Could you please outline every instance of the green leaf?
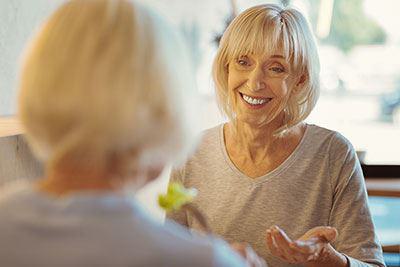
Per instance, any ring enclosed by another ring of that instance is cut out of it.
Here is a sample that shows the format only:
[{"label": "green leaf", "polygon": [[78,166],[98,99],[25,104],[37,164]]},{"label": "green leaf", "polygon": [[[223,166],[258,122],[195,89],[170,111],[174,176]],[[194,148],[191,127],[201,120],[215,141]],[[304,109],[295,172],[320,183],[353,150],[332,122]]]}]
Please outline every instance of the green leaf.
[{"label": "green leaf", "polygon": [[158,200],[159,206],[168,212],[171,211],[175,211],[179,210],[182,206],[193,201],[197,194],[197,190],[193,188],[188,188],[190,189],[185,188],[182,184],[178,183],[172,183],[168,185],[167,194],[161,194],[158,196]]}]

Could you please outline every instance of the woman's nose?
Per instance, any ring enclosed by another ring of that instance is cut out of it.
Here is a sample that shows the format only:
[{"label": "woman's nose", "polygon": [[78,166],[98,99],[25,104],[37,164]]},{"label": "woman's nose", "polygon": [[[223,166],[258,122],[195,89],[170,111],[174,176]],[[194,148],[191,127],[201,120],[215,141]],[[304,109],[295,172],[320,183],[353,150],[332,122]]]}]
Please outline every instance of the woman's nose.
[{"label": "woman's nose", "polygon": [[249,80],[249,84],[250,90],[254,91],[258,91],[265,88],[265,83],[264,79],[265,79],[263,70],[260,68],[255,68],[250,75]]}]

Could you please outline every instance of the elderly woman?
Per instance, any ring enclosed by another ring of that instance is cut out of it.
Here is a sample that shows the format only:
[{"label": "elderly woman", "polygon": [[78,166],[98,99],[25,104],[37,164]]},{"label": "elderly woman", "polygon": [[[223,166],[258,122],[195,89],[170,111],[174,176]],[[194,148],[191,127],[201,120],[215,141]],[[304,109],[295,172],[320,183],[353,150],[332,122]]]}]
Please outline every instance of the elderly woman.
[{"label": "elderly woman", "polygon": [[[264,266],[262,262],[251,250],[247,249],[248,263],[219,239],[192,236],[175,224],[169,224],[164,227],[152,221],[129,195],[129,191],[138,189],[158,176],[166,163],[184,155],[189,150],[194,137],[185,103],[191,103],[187,97],[183,102],[182,95],[193,87],[189,64],[177,35],[165,22],[142,6],[121,0],[76,0],[67,2],[49,18],[35,38],[27,52],[21,76],[19,104],[19,112],[29,141],[35,153],[43,159],[47,169],[45,177],[34,183],[23,182],[11,185],[0,191],[0,266],[167,266],[222,266]],[[181,68],[179,75],[176,71],[177,63]],[[241,253],[244,247],[236,246]]]},{"label": "elderly woman", "polygon": [[[376,237],[369,209],[362,171],[352,145],[340,133],[303,122],[316,104],[319,91],[319,61],[315,41],[306,20],[302,14],[291,8],[282,8],[276,5],[267,4],[250,8],[235,18],[223,35],[213,66],[213,73],[219,105],[230,121],[206,131],[196,153],[183,166],[173,170],[170,180],[183,182],[185,186],[198,188],[199,195],[195,203],[205,214],[213,231],[229,241],[247,242],[273,266],[384,266],[381,249]],[[191,215],[181,211],[168,214],[169,218],[194,229],[201,228]]]}]

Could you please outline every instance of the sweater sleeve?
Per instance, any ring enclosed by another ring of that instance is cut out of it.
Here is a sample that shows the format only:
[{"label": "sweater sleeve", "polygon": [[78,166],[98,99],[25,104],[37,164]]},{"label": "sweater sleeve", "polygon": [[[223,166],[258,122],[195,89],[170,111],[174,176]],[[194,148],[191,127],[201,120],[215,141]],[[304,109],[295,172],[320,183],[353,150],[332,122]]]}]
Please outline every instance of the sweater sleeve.
[{"label": "sweater sleeve", "polygon": [[[189,226],[188,224],[187,215],[185,211],[180,210],[178,211],[167,212],[166,214],[166,219],[172,220],[178,223],[183,226],[187,227]],[[173,168],[170,175],[170,179],[169,183],[177,182],[184,183],[184,169]]]},{"label": "sweater sleeve", "polygon": [[339,233],[338,239],[332,244],[336,249],[347,257],[351,267],[355,266],[359,267],[364,266],[385,266],[383,259],[381,247],[376,236],[374,226],[368,205],[366,188],[362,170],[354,149],[348,140],[339,134],[332,138],[329,155],[330,159],[330,174],[333,197],[332,207],[330,217],[330,225],[336,228]]}]

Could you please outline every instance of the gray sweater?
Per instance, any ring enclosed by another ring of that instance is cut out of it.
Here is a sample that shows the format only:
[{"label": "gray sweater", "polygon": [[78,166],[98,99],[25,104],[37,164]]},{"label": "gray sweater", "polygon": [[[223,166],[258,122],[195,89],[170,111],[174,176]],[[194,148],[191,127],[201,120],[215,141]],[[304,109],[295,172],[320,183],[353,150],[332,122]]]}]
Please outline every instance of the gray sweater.
[{"label": "gray sweater", "polygon": [[15,267],[139,267],[233,267],[245,267],[244,261],[221,240],[193,235],[175,223],[168,223],[164,226],[152,220],[132,198],[111,193],[95,192],[87,192],[77,193],[61,198],[55,198],[37,191],[31,184],[21,181],[8,186],[0,190],[0,266]]},{"label": "gray sweater", "polygon": [[[223,127],[221,125],[206,131],[202,141],[196,152],[184,166],[173,170],[171,176],[171,181],[180,181],[187,187],[197,188],[199,192],[194,204],[206,215],[213,231],[228,241],[248,242],[267,262],[270,266],[295,266],[279,260],[271,255],[265,247],[265,230],[275,224],[287,232],[290,237],[296,239],[310,229],[317,226],[331,226],[337,228],[339,235],[333,246],[349,258],[351,266],[384,266],[381,249],[376,236],[368,205],[365,184],[361,168],[352,145],[341,134],[313,125],[308,125],[301,141],[295,150],[279,167],[263,176],[256,178],[247,177],[233,164],[228,155],[224,144]],[[174,212],[166,215],[181,224],[196,229],[201,229],[191,215],[184,212]]]}]

